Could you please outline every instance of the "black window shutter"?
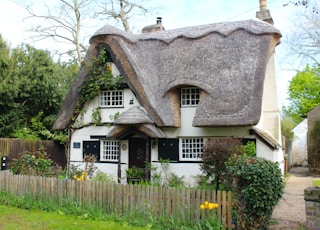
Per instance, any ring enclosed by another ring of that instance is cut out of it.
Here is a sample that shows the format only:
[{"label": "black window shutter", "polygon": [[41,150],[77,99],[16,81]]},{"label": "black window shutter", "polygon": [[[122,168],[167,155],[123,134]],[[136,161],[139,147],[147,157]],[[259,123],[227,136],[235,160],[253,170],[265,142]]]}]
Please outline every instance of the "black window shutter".
[{"label": "black window shutter", "polygon": [[170,159],[170,161],[179,161],[179,139],[177,138],[170,138],[166,139],[158,139],[158,150],[159,160],[161,159],[159,158],[166,159]]},{"label": "black window shutter", "polygon": [[100,159],[100,141],[83,141],[83,158],[86,155],[93,155],[95,156],[97,161],[101,160]]}]

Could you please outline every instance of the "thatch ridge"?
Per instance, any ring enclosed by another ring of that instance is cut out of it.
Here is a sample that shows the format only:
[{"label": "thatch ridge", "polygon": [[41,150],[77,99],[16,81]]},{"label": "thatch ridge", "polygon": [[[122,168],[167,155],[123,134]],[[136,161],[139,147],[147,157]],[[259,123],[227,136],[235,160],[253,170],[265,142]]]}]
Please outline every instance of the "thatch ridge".
[{"label": "thatch ridge", "polygon": [[244,21],[226,22],[218,23],[196,26],[181,28],[172,30],[167,30],[152,32],[151,33],[137,34],[137,35],[125,32],[112,26],[107,25],[98,30],[92,37],[89,43],[96,36],[105,35],[114,36],[118,36],[128,41],[135,43],[139,41],[155,40],[163,42],[169,44],[180,38],[195,39],[201,38],[211,34],[211,33],[215,33],[225,37],[227,37],[238,30],[243,30],[255,35],[270,34],[280,34],[279,30],[269,24],[259,20],[251,19]]}]

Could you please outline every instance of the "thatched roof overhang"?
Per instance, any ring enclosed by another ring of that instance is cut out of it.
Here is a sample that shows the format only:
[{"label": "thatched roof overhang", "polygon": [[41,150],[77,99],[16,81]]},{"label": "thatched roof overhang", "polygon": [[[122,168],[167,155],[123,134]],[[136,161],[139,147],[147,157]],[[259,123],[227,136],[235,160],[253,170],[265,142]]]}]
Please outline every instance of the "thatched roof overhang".
[{"label": "thatched roof overhang", "polygon": [[132,107],[120,115],[114,122],[114,124],[154,124],[154,123],[151,119],[146,113],[142,107],[138,106],[133,106],[135,107]]},{"label": "thatched roof overhang", "polygon": [[255,127],[254,127],[250,130],[250,134],[254,135],[258,138],[273,150],[278,149],[280,149],[281,145],[278,141],[274,139],[272,135],[265,130]]},{"label": "thatched roof overhang", "polygon": [[[186,85],[196,86],[205,91],[205,96],[201,98],[193,122],[193,126],[245,126],[257,124],[260,118],[264,80],[268,61],[281,36],[279,31],[267,23],[256,20],[221,23],[136,35],[130,34],[110,26],[106,26],[97,31],[90,41],[90,47],[86,58],[97,55],[97,47],[104,43],[127,83],[147,113],[158,127],[180,127],[180,108],[178,91],[173,90]],[[71,120],[73,112],[64,112],[63,110],[74,110],[77,98],[74,87],[79,87],[87,75],[81,71],[62,108],[54,127],[58,129],[64,128]]]},{"label": "thatched roof overhang", "polygon": [[136,134],[149,138],[166,138],[166,136],[162,131],[162,130],[158,128],[153,124],[138,124],[134,125],[130,124],[125,124],[121,125],[115,125],[113,129],[106,136],[110,138],[125,139]]}]

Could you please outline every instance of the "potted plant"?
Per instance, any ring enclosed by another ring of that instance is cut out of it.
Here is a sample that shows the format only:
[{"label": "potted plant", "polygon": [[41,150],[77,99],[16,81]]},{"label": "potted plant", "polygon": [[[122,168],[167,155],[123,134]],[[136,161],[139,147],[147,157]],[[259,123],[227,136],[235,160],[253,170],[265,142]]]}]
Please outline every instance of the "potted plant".
[{"label": "potted plant", "polygon": [[127,181],[128,184],[134,184],[138,182],[139,182],[144,179],[145,173],[144,175],[144,170],[140,168],[135,167],[137,166],[132,166],[132,167],[127,169],[126,171]]}]

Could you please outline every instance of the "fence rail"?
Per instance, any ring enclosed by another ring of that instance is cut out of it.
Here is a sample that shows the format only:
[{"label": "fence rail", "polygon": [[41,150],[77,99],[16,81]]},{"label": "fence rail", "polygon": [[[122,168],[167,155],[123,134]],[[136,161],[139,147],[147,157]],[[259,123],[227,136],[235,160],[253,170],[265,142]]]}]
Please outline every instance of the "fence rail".
[{"label": "fence rail", "polygon": [[101,182],[83,181],[79,181],[66,179],[39,177],[34,176],[14,175],[7,171],[0,171],[0,190],[8,192],[20,196],[29,193],[36,197],[43,196],[47,198],[55,198],[59,200],[67,199],[73,199],[80,203],[98,206],[108,211],[123,214],[129,211],[138,210],[142,212],[150,213],[156,216],[167,215],[169,216],[174,215],[180,218],[188,218],[185,220],[199,220],[208,217],[212,212],[200,209],[200,205],[206,201],[218,203],[217,215],[221,220],[226,229],[231,229],[232,207],[232,197],[231,192],[206,190],[187,188],[165,188],[156,186],[136,185],[110,184]]}]

